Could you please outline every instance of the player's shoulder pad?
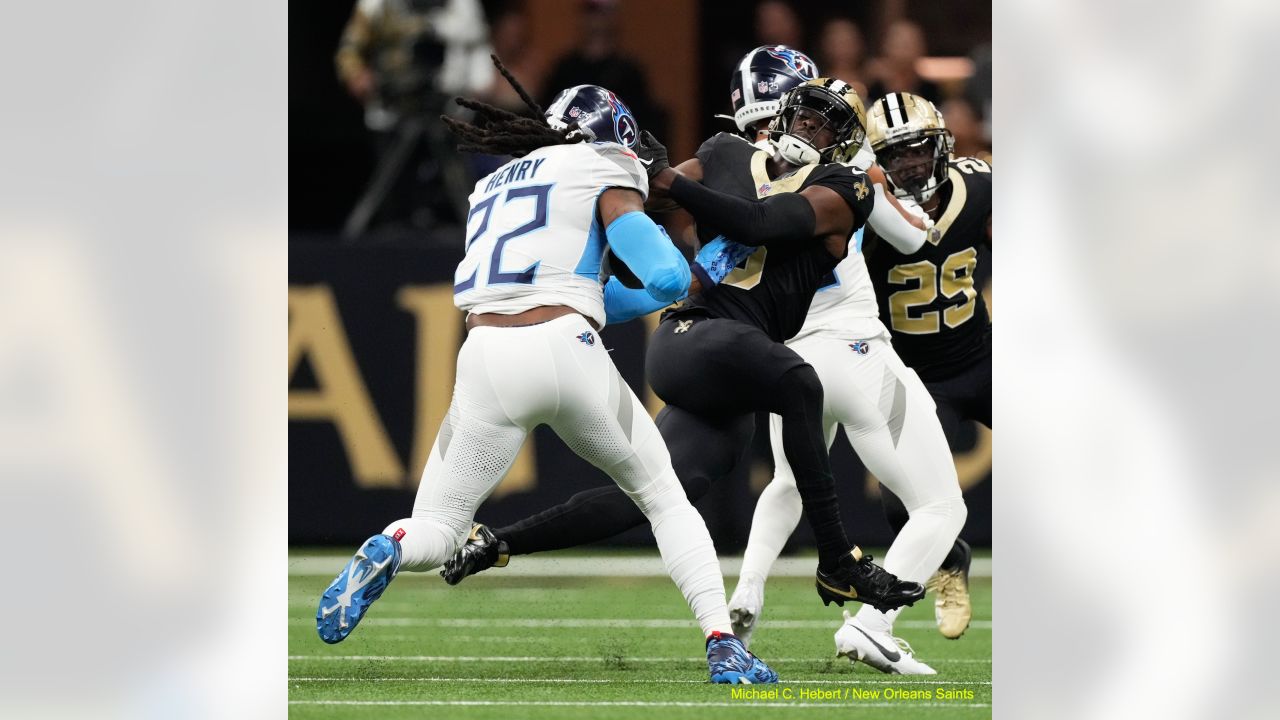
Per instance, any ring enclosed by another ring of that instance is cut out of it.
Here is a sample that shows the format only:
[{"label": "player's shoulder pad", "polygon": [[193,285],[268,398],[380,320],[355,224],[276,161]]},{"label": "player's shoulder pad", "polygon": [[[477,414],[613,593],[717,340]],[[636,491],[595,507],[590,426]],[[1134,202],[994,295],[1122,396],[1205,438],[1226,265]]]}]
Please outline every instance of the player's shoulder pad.
[{"label": "player's shoulder pad", "polygon": [[633,188],[648,196],[648,181],[647,174],[634,151],[616,143],[608,142],[584,143],[597,157],[598,168],[593,174],[598,182],[606,185]]},{"label": "player's shoulder pad", "polygon": [[858,217],[864,219],[869,216],[874,197],[873,184],[864,172],[848,164],[836,163],[825,163],[814,168],[803,183],[804,187],[819,185],[837,192],[849,205]]},{"label": "player's shoulder pad", "polygon": [[958,157],[952,159],[948,164],[950,169],[959,176],[970,196],[975,199],[982,198],[984,202],[990,204],[992,191],[992,171],[990,163],[980,158],[974,157]]},{"label": "player's shoulder pad", "polygon": [[696,154],[697,159],[704,165],[708,164],[711,156],[717,149],[723,147],[727,144],[741,144],[749,147],[750,143],[746,139],[736,134],[722,131],[712,136],[702,143]]}]

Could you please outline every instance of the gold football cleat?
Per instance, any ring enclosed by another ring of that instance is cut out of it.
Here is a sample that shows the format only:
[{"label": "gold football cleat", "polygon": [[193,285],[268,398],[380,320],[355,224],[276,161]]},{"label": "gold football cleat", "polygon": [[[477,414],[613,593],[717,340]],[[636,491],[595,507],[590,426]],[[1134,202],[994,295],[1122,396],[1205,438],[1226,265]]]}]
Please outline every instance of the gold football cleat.
[{"label": "gold football cleat", "polygon": [[937,571],[927,582],[928,590],[935,593],[935,616],[937,627],[943,636],[950,639],[960,638],[970,625],[972,611],[970,597],[964,573],[960,569],[944,570]]}]

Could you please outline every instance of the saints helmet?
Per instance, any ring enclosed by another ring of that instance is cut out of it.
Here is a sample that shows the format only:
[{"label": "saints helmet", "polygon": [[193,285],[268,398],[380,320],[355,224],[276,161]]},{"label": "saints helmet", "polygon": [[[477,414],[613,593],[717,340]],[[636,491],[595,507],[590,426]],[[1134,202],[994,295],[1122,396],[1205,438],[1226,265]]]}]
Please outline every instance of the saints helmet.
[{"label": "saints helmet", "polygon": [[[806,165],[820,162],[848,162],[858,152],[867,136],[867,117],[862,99],[849,83],[833,78],[816,78],[794,88],[782,99],[781,106],[770,127],[771,138],[775,141],[782,158],[793,165]],[[797,119],[803,114],[818,114],[825,122],[818,130],[829,129],[834,135],[832,142],[824,147],[816,147],[812,142],[796,135]]]},{"label": "saints helmet", "polygon": [[946,126],[942,115],[932,103],[922,97],[907,93],[892,93],[874,102],[869,115],[869,137],[879,165],[884,169],[893,192],[900,198],[911,198],[918,202],[927,201],[948,179],[948,159],[954,147],[954,138]]},{"label": "saints helmet", "polygon": [[730,95],[734,120],[739,130],[748,135],[754,143],[755,137],[749,128],[758,121],[772,118],[777,112],[782,96],[797,85],[817,77],[818,69],[813,60],[803,53],[783,45],[766,45],[754,49],[741,58],[731,78]]}]

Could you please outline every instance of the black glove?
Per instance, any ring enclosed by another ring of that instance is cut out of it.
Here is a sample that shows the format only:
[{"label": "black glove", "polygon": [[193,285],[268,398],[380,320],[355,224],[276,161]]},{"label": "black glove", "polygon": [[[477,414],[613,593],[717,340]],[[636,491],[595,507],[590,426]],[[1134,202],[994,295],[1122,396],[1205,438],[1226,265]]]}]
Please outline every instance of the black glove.
[{"label": "black glove", "polygon": [[646,169],[648,177],[652,179],[663,170],[670,167],[667,150],[650,131],[645,130],[641,132],[640,141],[634,149],[641,163]]}]

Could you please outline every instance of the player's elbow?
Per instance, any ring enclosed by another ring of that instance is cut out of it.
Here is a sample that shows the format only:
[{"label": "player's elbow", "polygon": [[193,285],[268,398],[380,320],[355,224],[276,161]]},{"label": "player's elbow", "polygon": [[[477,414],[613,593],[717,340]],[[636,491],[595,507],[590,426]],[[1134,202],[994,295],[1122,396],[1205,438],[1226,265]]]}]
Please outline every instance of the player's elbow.
[{"label": "player's elbow", "polygon": [[648,293],[656,300],[670,303],[681,299],[689,288],[691,274],[688,266],[681,257],[679,262],[667,263],[653,269],[646,278],[645,287]]}]

